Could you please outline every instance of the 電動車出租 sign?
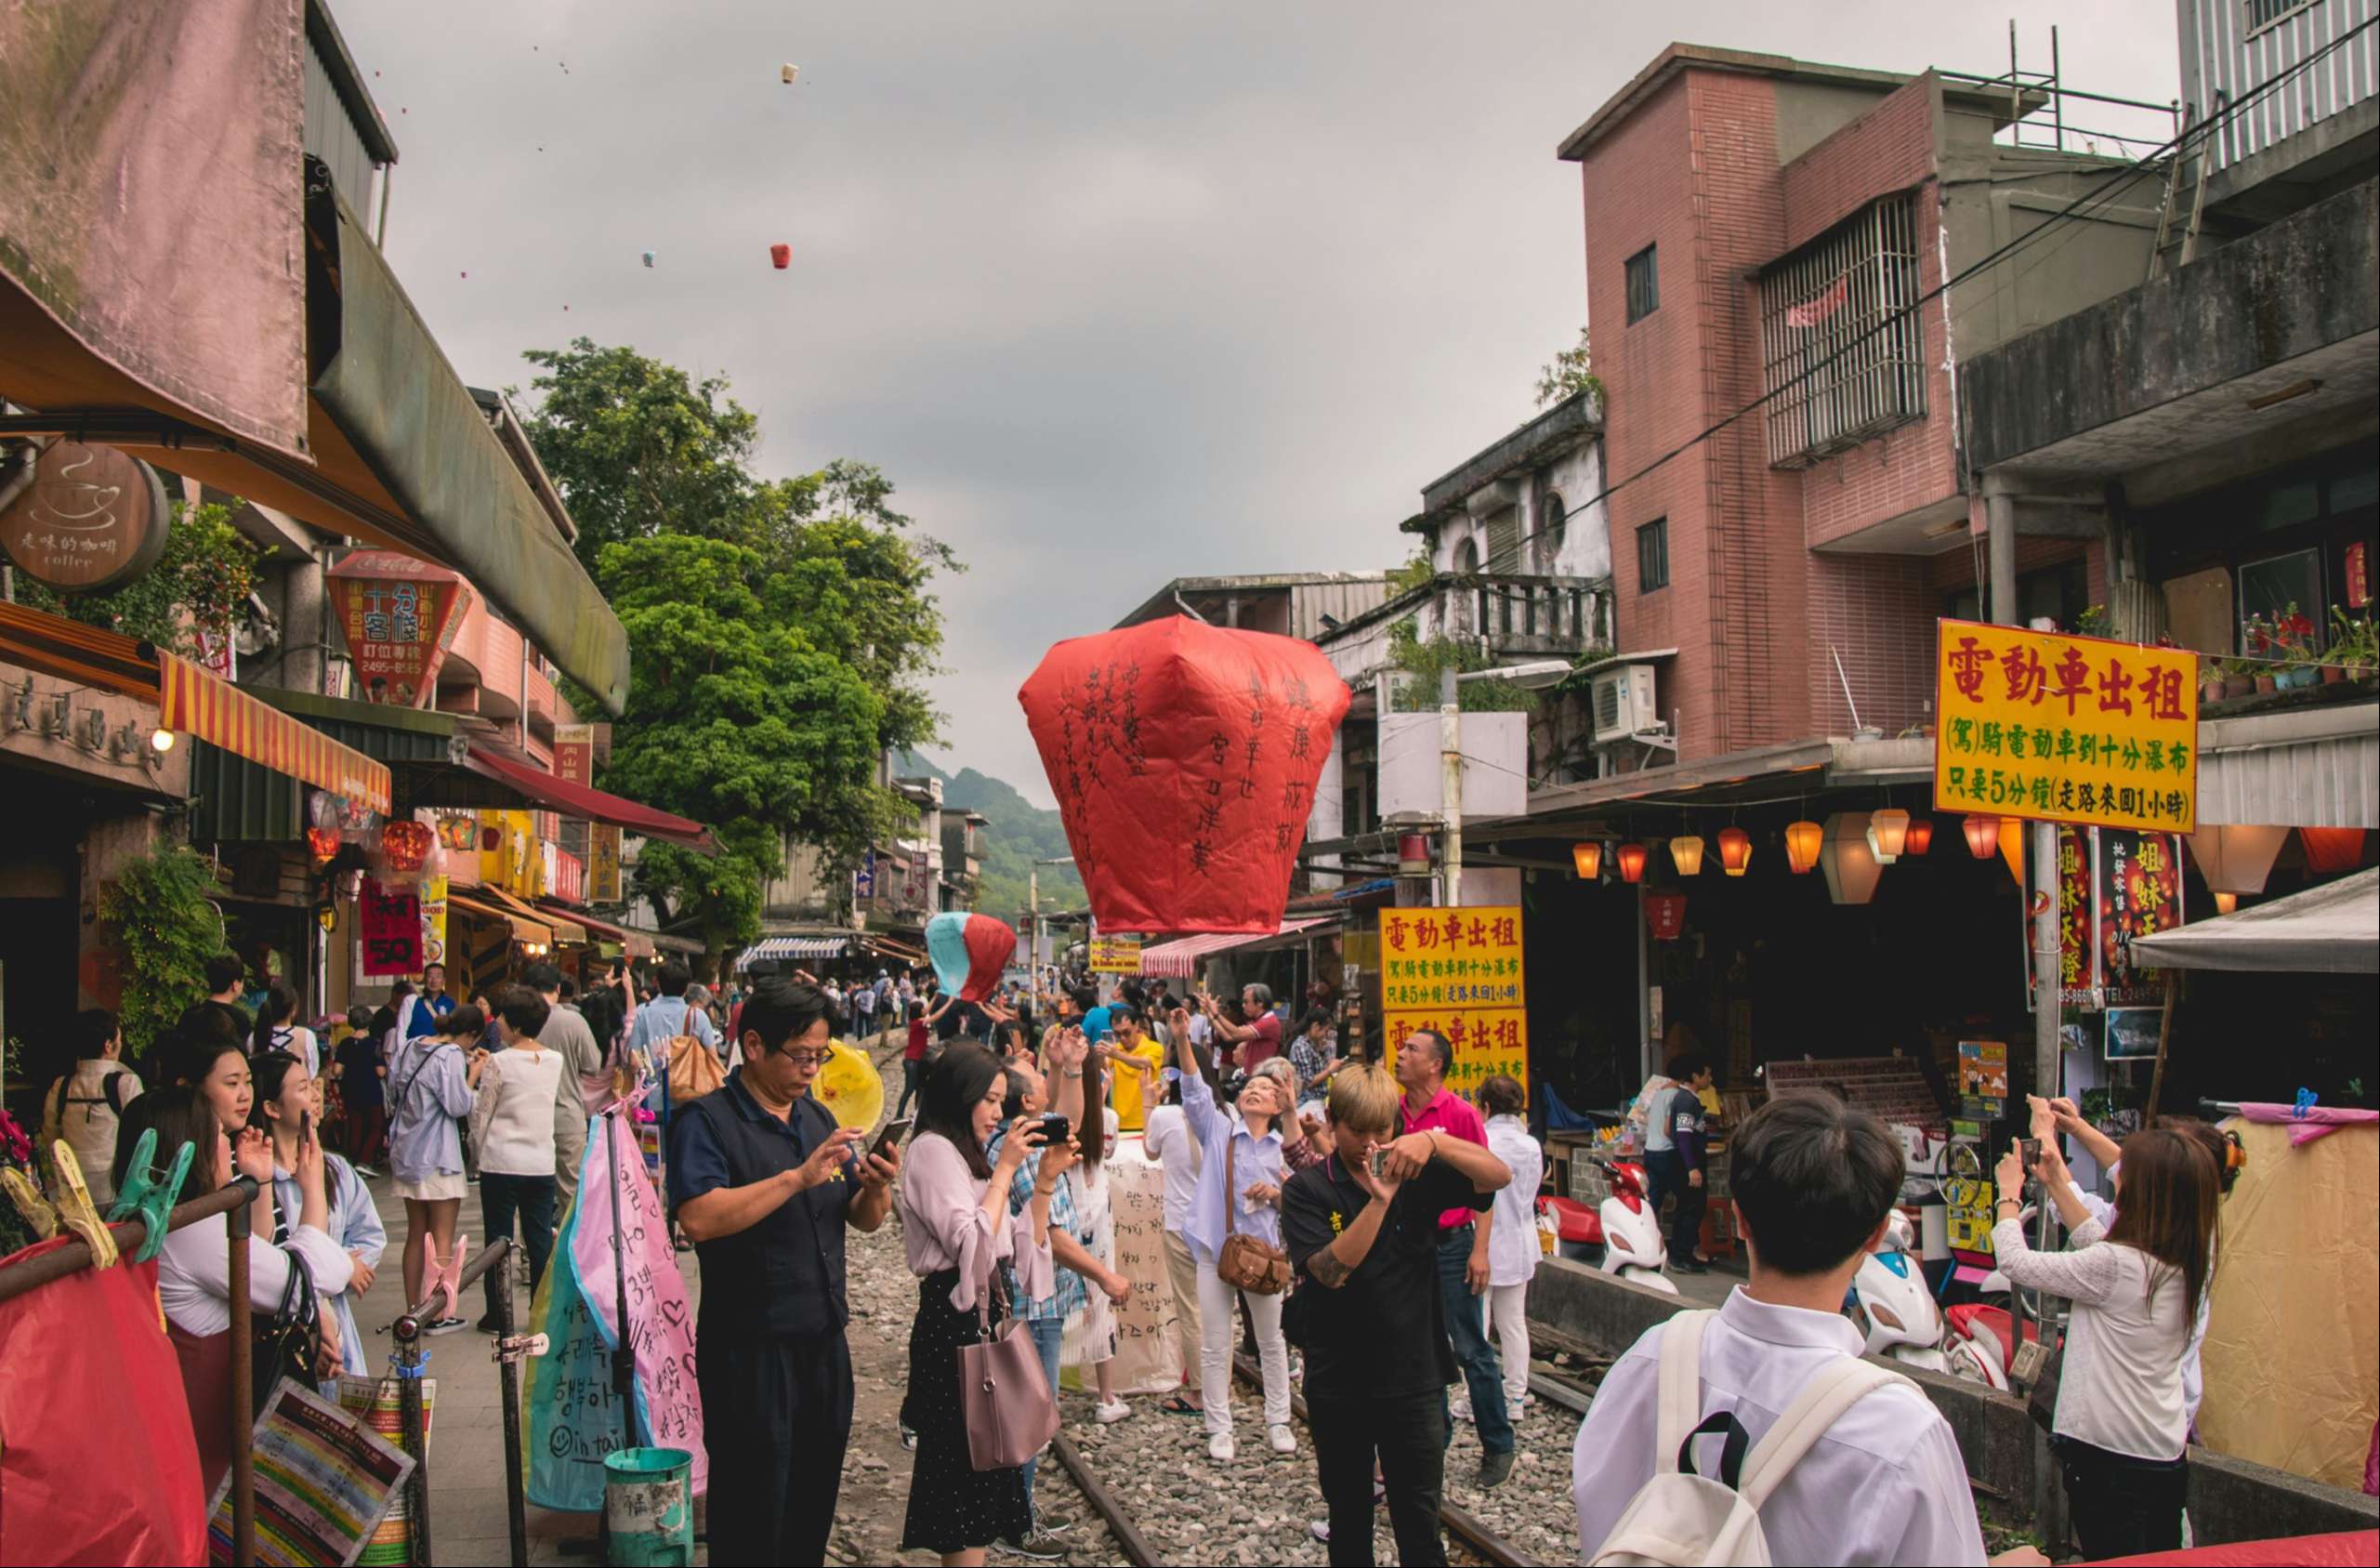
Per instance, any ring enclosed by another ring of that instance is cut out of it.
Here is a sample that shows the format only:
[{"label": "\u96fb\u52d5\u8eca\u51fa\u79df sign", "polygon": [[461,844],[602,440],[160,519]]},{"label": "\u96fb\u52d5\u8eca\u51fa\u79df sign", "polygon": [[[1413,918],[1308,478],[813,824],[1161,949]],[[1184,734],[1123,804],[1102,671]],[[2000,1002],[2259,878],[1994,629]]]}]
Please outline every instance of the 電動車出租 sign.
[{"label": "\u96fb\u52d5\u8eca\u51fa\u79df sign", "polygon": [[1938,810],[2187,834],[2195,831],[2199,752],[2195,654],[2185,651],[1947,619],[1939,622],[1934,806]]}]

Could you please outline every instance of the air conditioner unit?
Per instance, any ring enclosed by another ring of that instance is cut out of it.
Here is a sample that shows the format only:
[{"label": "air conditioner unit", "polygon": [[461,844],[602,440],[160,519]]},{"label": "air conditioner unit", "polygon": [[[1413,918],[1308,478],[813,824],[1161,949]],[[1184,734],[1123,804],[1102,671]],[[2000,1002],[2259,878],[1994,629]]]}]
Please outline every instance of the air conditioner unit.
[{"label": "air conditioner unit", "polygon": [[1590,689],[1594,740],[1600,744],[1660,728],[1655,701],[1654,668],[1650,665],[1627,665],[1593,676]]}]

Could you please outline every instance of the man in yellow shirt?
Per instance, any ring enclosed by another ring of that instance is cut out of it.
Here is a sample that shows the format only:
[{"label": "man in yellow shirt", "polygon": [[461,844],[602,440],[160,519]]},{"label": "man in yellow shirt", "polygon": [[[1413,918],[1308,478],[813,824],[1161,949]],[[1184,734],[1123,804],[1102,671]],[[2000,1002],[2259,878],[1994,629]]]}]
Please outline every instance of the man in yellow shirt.
[{"label": "man in yellow shirt", "polygon": [[1129,1134],[1144,1129],[1147,1111],[1160,1100],[1160,1076],[1164,1064],[1164,1048],[1142,1031],[1139,1018],[1127,1004],[1114,1003],[1108,1009],[1112,1039],[1098,1046],[1098,1053],[1112,1064],[1111,1104],[1117,1114],[1120,1131]]}]

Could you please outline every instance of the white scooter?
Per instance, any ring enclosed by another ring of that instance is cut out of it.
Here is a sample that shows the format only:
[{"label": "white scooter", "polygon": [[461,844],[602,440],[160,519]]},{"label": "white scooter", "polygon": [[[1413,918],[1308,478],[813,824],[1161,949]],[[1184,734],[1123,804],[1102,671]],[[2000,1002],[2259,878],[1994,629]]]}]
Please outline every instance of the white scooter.
[{"label": "white scooter", "polygon": [[1644,1168],[1634,1161],[1598,1162],[1607,1176],[1610,1193],[1599,1206],[1598,1215],[1603,1249],[1599,1269],[1633,1283],[1670,1294],[1678,1294],[1677,1286],[1663,1272],[1667,1253],[1657,1213],[1646,1199],[1648,1181]]},{"label": "white scooter", "polygon": [[1941,1312],[1915,1258],[1915,1240],[1906,1214],[1896,1208],[1889,1217],[1884,1248],[1864,1258],[1853,1278],[1847,1310],[1853,1324],[1866,1336],[1862,1354],[1884,1356],[1934,1372],[1949,1372],[1950,1363],[1941,1347],[1944,1326]]}]

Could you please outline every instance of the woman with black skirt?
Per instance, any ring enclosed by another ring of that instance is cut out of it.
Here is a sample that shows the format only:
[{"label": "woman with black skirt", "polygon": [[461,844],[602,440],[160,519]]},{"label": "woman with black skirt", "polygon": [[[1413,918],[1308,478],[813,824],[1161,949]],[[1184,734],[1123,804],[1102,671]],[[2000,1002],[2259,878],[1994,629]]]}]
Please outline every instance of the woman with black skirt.
[{"label": "woman with black skirt", "polygon": [[1035,1152],[1021,1127],[1005,1140],[996,1164],[982,1152],[998,1127],[1006,1081],[998,1058],[977,1045],[954,1041],[927,1070],[920,1095],[918,1123],[903,1165],[901,1196],[906,1259],[920,1281],[920,1303],[910,1338],[909,1383],[901,1420],[918,1435],[901,1549],[934,1550],[945,1565],[979,1566],[995,1538],[1023,1539],[1032,1522],[1021,1467],[980,1472],[972,1465],[958,1378],[958,1350],[982,1341],[978,1307],[989,1292],[990,1324],[996,1326],[1007,1313],[993,1282],[998,1262],[1012,1259],[1021,1291],[1037,1298],[1053,1290],[1047,1209],[1058,1180],[1076,1158],[1071,1142],[1039,1149],[1033,1194],[1025,1215],[1031,1232],[1020,1237],[1009,1223],[1007,1198],[1016,1170]]}]

